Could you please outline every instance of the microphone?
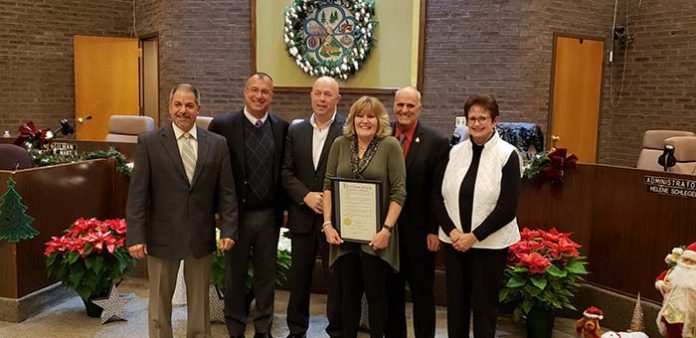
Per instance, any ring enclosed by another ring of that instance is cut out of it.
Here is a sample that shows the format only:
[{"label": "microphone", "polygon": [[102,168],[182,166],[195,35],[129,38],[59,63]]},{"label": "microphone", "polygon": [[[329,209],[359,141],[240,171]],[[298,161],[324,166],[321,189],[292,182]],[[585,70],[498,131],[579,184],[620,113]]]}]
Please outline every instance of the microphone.
[{"label": "microphone", "polygon": [[658,160],[658,164],[663,166],[665,172],[669,169],[667,168],[673,167],[676,163],[676,159],[674,156],[674,151],[675,149],[673,145],[664,145],[663,153],[659,156]]}]

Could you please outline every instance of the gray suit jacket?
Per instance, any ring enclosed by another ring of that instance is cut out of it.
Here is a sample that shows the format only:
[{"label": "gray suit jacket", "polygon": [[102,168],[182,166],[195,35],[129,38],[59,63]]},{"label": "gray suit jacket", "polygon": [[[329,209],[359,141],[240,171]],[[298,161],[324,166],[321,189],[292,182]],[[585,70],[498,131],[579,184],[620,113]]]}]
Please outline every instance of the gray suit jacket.
[{"label": "gray suit jacket", "polygon": [[309,191],[322,192],[324,183],[328,154],[335,138],[341,136],[345,118],[337,114],[329,129],[326,141],[322,149],[317,170],[314,169],[312,157],[313,128],[308,118],[292,124],[289,128],[285,148],[285,154],[281,172],[283,186],[291,201],[288,208],[289,212],[289,222],[288,226],[291,232],[300,233],[306,233],[310,231],[317,215],[308,207],[304,205],[303,198]]},{"label": "gray suit jacket", "polygon": [[192,255],[198,259],[215,251],[215,212],[221,215],[221,237],[229,237],[236,240],[238,223],[235,187],[226,139],[197,127],[198,154],[195,172],[191,185],[189,184],[180,155],[172,126],[170,124],[165,127],[139,136],[136,148],[135,164],[131,177],[126,211],[127,229],[127,246],[147,243],[148,254],[163,259],[178,260]]}]

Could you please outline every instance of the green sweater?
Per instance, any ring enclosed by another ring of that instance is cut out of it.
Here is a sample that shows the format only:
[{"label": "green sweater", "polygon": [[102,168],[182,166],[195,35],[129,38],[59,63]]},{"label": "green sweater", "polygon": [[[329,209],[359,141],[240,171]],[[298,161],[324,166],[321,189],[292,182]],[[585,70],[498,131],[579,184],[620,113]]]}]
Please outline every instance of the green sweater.
[{"label": "green sweater", "polygon": [[[367,180],[382,181],[381,191],[382,203],[382,221],[386,217],[389,205],[393,201],[403,206],[406,197],[405,180],[406,173],[402,149],[397,139],[389,135],[380,142],[377,151],[364,171],[362,176]],[[351,143],[354,139],[342,136],[334,141],[329,154],[324,185],[324,190],[332,190],[330,178],[334,177],[345,178],[351,178]],[[387,262],[394,270],[399,271],[398,226],[395,226],[390,237],[388,246],[384,249],[376,252],[367,244],[361,244],[361,250],[365,253],[378,256]],[[351,252],[352,245],[348,243],[338,246],[332,245],[330,249],[330,264],[333,264],[342,255]]]}]

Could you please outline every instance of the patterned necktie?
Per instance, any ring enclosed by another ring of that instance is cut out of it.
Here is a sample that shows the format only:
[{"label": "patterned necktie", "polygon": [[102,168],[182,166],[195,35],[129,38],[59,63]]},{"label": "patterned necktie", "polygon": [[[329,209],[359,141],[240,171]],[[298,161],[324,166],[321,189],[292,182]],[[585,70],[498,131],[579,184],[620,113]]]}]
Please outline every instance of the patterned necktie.
[{"label": "patterned necktie", "polygon": [[195,170],[196,162],[196,153],[194,150],[194,140],[190,133],[185,133],[182,137],[183,139],[181,143],[181,155],[185,170],[186,175],[190,184],[192,182]]},{"label": "patterned necktie", "polygon": [[403,134],[400,134],[398,138],[401,146],[402,148],[404,147],[404,143],[407,137],[406,134],[402,133]]},{"label": "patterned necktie", "polygon": [[256,128],[260,128],[262,127],[264,122],[261,120],[257,120],[254,125]]}]

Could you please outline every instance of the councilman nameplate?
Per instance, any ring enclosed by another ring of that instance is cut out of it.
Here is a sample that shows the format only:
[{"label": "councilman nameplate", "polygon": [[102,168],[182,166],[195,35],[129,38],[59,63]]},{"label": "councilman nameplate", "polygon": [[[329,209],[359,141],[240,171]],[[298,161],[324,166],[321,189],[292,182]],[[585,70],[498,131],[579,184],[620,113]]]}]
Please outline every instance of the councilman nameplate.
[{"label": "councilman nameplate", "polygon": [[370,243],[381,226],[381,181],[376,181],[332,178],[332,193],[333,221],[343,241],[362,243]]},{"label": "councilman nameplate", "polygon": [[51,153],[56,156],[74,157],[78,157],[77,145],[73,143],[54,142],[50,144]]},{"label": "councilman nameplate", "polygon": [[646,175],[643,182],[646,184],[648,192],[650,192],[665,195],[696,198],[696,180],[692,180],[657,176],[650,176]]}]

